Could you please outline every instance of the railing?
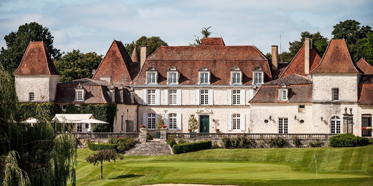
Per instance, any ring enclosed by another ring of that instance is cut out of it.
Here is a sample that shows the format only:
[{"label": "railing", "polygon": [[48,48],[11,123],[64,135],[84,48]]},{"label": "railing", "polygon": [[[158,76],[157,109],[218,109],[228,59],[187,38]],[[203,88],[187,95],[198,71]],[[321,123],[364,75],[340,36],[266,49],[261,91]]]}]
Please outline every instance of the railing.
[{"label": "railing", "polygon": [[263,139],[269,139],[277,137],[281,137],[285,139],[292,139],[293,137],[297,137],[298,139],[305,140],[317,140],[315,139],[324,140],[328,140],[328,139],[337,134],[293,134],[289,134],[267,133],[167,133],[167,138],[171,137],[186,139],[192,139],[201,140],[205,139],[218,140],[224,138],[234,138],[244,136],[249,138],[258,140]]},{"label": "railing", "polygon": [[86,133],[76,132],[72,134],[79,139],[83,139],[87,138],[94,139],[109,139],[111,137],[117,138],[122,137],[129,137],[138,138],[139,134],[137,132],[129,133],[122,133],[104,132],[98,132]]}]

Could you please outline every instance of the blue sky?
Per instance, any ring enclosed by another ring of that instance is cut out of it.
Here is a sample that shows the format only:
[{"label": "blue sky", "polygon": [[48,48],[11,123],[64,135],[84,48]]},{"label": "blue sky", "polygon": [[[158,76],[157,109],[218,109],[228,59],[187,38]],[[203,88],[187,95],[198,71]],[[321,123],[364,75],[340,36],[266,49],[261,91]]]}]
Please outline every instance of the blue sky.
[{"label": "blue sky", "polygon": [[203,27],[211,26],[212,37],[223,37],[226,45],[256,45],[264,54],[270,51],[271,45],[280,45],[280,34],[282,52],[287,50],[289,41],[299,40],[301,31],[308,31],[312,33],[320,31],[322,35],[330,39],[333,26],[341,21],[352,19],[359,21],[363,25],[373,26],[373,0],[367,0],[267,0],[152,0],[56,0],[0,0],[0,46],[6,47],[3,37],[13,31],[17,31],[20,25],[31,22],[37,22],[50,30],[55,39],[54,46],[62,51],[68,52],[77,49],[86,52],[94,51],[104,56],[114,38],[128,44],[142,36],[158,36],[170,45],[187,45],[193,42],[195,35],[201,36],[200,32]]}]

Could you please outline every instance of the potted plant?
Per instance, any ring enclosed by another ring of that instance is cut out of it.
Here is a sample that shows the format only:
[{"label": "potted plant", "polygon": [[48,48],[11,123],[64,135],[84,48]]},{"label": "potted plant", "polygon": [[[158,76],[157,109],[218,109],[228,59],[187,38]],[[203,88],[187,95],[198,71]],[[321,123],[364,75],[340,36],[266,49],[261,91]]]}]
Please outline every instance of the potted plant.
[{"label": "potted plant", "polygon": [[197,119],[196,119],[194,114],[191,114],[188,120],[189,129],[188,130],[190,133],[190,137],[193,138],[194,138],[195,134],[195,130],[198,129],[198,123]]},{"label": "potted plant", "polygon": [[141,127],[139,128],[143,128],[143,129],[147,127],[143,124],[139,126]]},{"label": "potted plant", "polygon": [[157,130],[156,137],[159,138],[160,138],[160,132],[159,132],[161,128],[164,128],[161,126],[165,125],[164,122],[162,115],[159,114],[157,117],[157,122],[155,126],[156,130]]},{"label": "potted plant", "polygon": [[166,129],[167,127],[167,125],[162,125],[162,127],[160,128]]}]

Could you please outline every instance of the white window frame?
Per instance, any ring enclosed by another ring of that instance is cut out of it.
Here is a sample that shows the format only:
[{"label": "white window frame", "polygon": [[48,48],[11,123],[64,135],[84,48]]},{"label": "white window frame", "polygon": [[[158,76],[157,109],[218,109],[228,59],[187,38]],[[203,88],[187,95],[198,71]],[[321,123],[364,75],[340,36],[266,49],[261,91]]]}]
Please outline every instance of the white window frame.
[{"label": "white window frame", "polygon": [[232,105],[241,105],[241,90],[232,90]]},{"label": "white window frame", "polygon": [[331,133],[333,134],[337,134],[341,133],[341,121],[339,117],[337,116],[333,116],[330,121],[331,125]]},{"label": "white window frame", "polygon": [[30,102],[35,101],[35,96],[34,92],[29,92],[29,100]]},{"label": "white window frame", "polygon": [[198,84],[204,84],[202,85],[210,84],[211,73],[210,72],[206,67],[203,67],[199,72],[198,78],[199,80]]},{"label": "white window frame", "polygon": [[235,130],[240,130],[241,128],[240,129],[241,125],[241,115],[239,114],[232,114],[232,129]]},{"label": "white window frame", "polygon": [[175,89],[172,89],[168,90],[168,105],[178,105],[178,91]]},{"label": "white window frame", "polygon": [[339,95],[339,88],[332,88],[332,101],[338,101],[340,96]]},{"label": "white window frame", "polygon": [[147,71],[146,74],[146,84],[157,84],[157,79],[158,73],[155,71]]},{"label": "white window frame", "polygon": [[242,85],[242,72],[240,71],[231,71],[231,85]]},{"label": "white window frame", "polygon": [[278,90],[278,100],[281,101],[287,101],[288,99],[288,89],[282,88]]},{"label": "white window frame", "polygon": [[288,118],[279,118],[279,133],[282,134],[287,134],[288,132],[288,125],[289,127],[288,122],[289,122]]},{"label": "white window frame", "polygon": [[178,81],[179,77],[179,73],[176,71],[171,71],[167,72],[167,77],[168,75],[167,79],[168,77],[167,83],[170,85],[176,85],[180,83]]},{"label": "white window frame", "polygon": [[76,90],[76,101],[84,101],[84,90],[78,89],[80,90]]},{"label": "white window frame", "polygon": [[262,69],[258,67],[253,71],[253,77],[252,84],[254,85],[261,86],[264,82],[264,74]]},{"label": "white window frame", "polygon": [[154,130],[155,128],[156,121],[157,117],[157,114],[153,113],[148,113],[147,116],[147,121],[146,125],[147,123],[147,128],[151,130]]},{"label": "white window frame", "polygon": [[147,98],[146,101],[147,99],[147,104],[150,105],[156,105],[156,90],[154,89],[147,89],[147,95],[146,93]]},{"label": "white window frame", "polygon": [[209,105],[209,90],[205,89],[201,90],[200,91],[200,105]]},{"label": "white window frame", "polygon": [[176,113],[169,113],[168,116],[168,125],[170,130],[176,130],[178,129],[177,122],[178,122],[177,119],[178,118]]}]

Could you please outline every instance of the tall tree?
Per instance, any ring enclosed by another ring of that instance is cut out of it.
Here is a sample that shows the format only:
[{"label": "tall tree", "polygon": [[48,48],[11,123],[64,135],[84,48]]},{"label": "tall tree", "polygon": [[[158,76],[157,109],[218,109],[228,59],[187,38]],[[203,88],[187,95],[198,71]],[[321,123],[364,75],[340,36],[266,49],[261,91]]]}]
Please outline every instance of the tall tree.
[{"label": "tall tree", "polygon": [[30,41],[43,41],[49,53],[51,54],[52,58],[58,59],[61,55],[60,50],[53,47],[53,43],[54,37],[49,30],[45,27],[35,22],[31,22],[20,26],[19,27],[17,32],[12,32],[4,37],[6,44],[6,48],[2,47],[0,54],[0,63],[9,73],[13,73],[18,66],[21,61],[27,47]]},{"label": "tall tree", "polygon": [[80,52],[79,50],[74,50],[71,52],[69,52],[61,57],[60,60],[54,60],[54,63],[59,71],[61,75],[60,81],[63,82],[68,82],[75,79],[86,78],[90,78],[92,75],[92,71],[93,69],[97,69],[98,66],[102,60],[103,56],[98,54],[94,52],[85,53],[85,54]]},{"label": "tall tree", "polygon": [[148,38],[145,36],[141,36],[136,42],[132,41],[132,42],[128,44],[127,42],[125,45],[125,47],[130,56],[131,56],[132,53],[136,45],[137,51],[139,54],[142,46],[147,46],[148,48],[148,55],[152,54],[155,50],[162,46],[168,46],[168,44],[159,37],[155,36]]},{"label": "tall tree", "polygon": [[310,38],[321,56],[322,56],[325,51],[328,44],[328,39],[320,34],[320,32],[313,33],[313,34],[307,31],[303,31],[305,32],[301,32],[301,37],[299,41],[297,41],[289,42],[289,50],[292,56],[293,57],[294,57],[303,45],[305,41],[306,38]]},{"label": "tall tree", "polygon": [[70,132],[65,130],[65,125],[51,123],[47,120],[47,116],[40,107],[36,108],[37,113],[35,117],[39,119],[38,123],[32,125],[19,122],[16,116],[19,114],[17,97],[11,75],[6,71],[0,71],[0,131],[0,182],[4,185],[42,185],[40,186],[57,185],[66,186],[69,178],[72,185],[75,185],[75,172],[77,153],[77,140]]},{"label": "tall tree", "polygon": [[210,33],[212,32],[208,31],[211,27],[210,25],[209,27],[205,28],[207,27],[203,27],[201,31],[202,37],[202,39],[199,36],[195,35],[193,36],[195,36],[194,43],[193,43],[189,45],[196,46],[201,45],[202,40],[204,38],[208,37],[212,34]]}]

